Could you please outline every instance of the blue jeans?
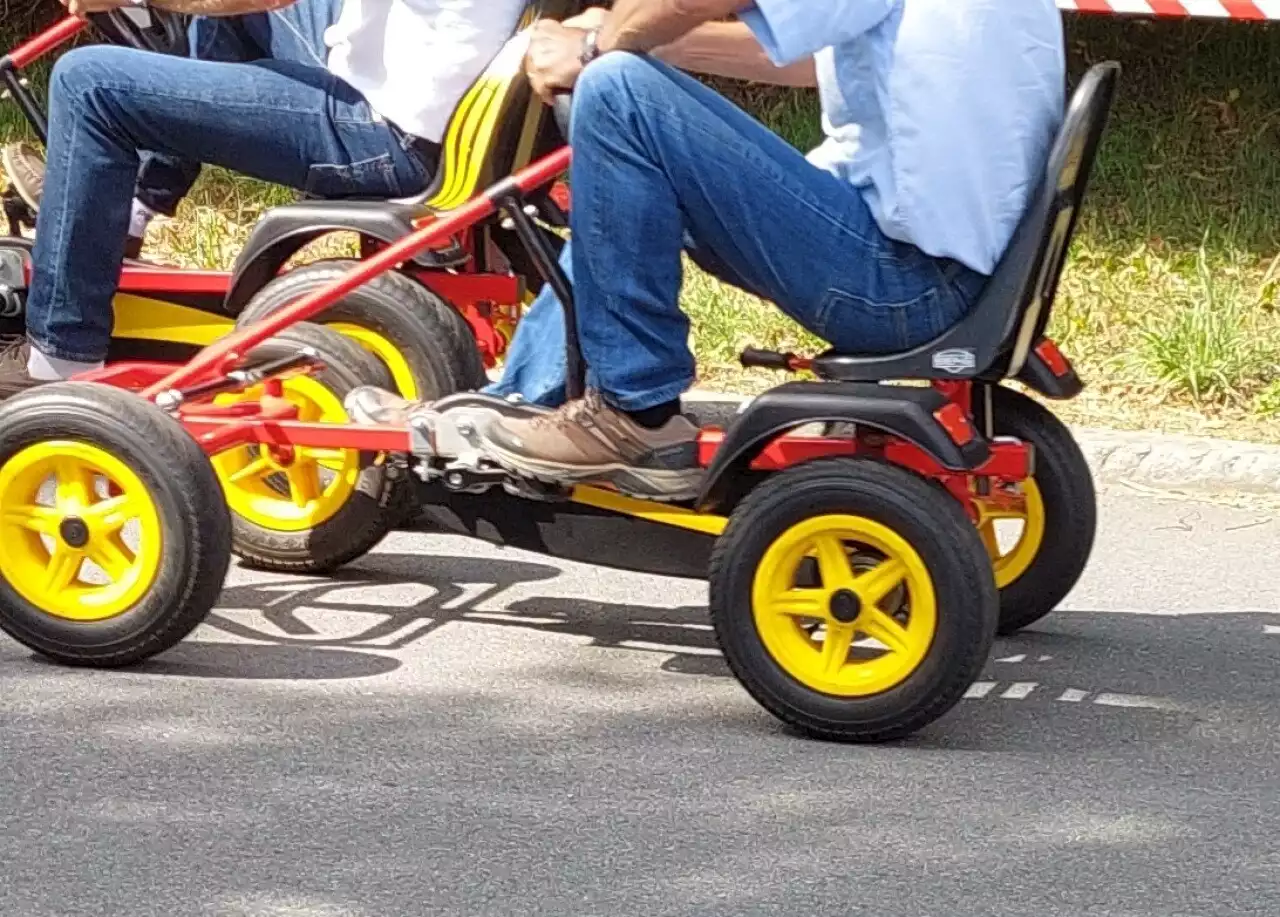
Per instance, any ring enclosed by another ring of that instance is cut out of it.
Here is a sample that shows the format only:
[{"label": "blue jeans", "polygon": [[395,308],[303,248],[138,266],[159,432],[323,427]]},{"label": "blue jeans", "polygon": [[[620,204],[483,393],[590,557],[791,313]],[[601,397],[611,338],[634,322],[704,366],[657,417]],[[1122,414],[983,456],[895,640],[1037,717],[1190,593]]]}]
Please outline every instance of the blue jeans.
[{"label": "blue jeans", "polygon": [[[637,411],[675,400],[693,384],[696,366],[688,345],[689,321],[679,308],[683,250],[702,268],[727,283],[777,304],[791,318],[841,351],[874,354],[912,348],[938,335],[967,314],[987,279],[957,262],[930,257],[911,245],[888,238],[879,229],[858,190],[808,162],[800,152],[737,107],[691,77],[645,56],[613,52],[588,65],[575,88],[570,138],[573,148],[571,242],[561,258],[574,283],[579,335],[591,385],[622,410]],[[517,328],[501,381],[488,390],[554,407],[564,400],[564,325],[557,300],[546,288]]]},{"label": "blue jeans", "polygon": [[342,0],[305,0],[279,10],[231,19],[196,19],[191,34],[192,59],[154,54],[116,46],[90,46],[68,52],[56,64],[50,81],[47,171],[37,226],[33,277],[27,308],[27,332],[32,343],[49,356],[88,363],[103,361],[108,349],[113,317],[111,303],[124,253],[132,197],[135,193],[154,210],[171,213],[197,177],[201,163],[217,165],[323,197],[412,195],[424,189],[431,178],[407,136],[376,116],[359,92],[326,71],[323,32],[334,20]]}]

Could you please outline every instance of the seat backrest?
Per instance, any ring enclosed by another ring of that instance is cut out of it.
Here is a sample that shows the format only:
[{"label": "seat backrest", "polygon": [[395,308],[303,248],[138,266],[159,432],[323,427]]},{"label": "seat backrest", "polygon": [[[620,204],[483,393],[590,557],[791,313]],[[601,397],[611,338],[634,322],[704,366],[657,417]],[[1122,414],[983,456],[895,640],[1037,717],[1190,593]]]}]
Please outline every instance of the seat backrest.
[{"label": "seat backrest", "polygon": [[473,197],[479,190],[522,167],[548,146],[548,127],[555,131],[549,109],[533,94],[522,68],[531,26],[541,18],[563,19],[583,10],[587,4],[581,0],[535,0],[527,5],[518,30],[463,97],[450,121],[443,140],[440,169],[432,188],[424,196],[425,206],[436,211],[451,210]]},{"label": "seat backrest", "polygon": [[991,355],[978,354],[977,366],[981,369],[1008,360],[1001,368],[1004,375],[1016,375],[1047,324],[1101,139],[1104,133],[1120,69],[1118,63],[1108,62],[1096,65],[1087,72],[1070,99],[1062,126],[1051,150],[1044,179],[972,313],[979,331],[996,345]]},{"label": "seat backrest", "polygon": [[1047,322],[1094,161],[1105,128],[1120,68],[1115,62],[1098,64],[1087,72],[1069,101],[1064,120],[1047,159],[1046,171],[997,266],[970,312],[959,322],[934,339],[905,352],[880,355],[827,353],[813,360],[814,370],[822,377],[851,381],[876,381],[886,379],[992,378],[1017,375]]}]

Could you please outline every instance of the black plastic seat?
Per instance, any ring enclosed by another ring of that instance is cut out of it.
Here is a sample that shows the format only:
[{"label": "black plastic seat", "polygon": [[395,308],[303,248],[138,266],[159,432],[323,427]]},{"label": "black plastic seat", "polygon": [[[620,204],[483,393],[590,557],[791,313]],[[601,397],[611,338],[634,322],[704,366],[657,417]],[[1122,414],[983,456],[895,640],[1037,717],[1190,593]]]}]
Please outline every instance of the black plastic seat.
[{"label": "black plastic seat", "polygon": [[1044,179],[977,303],[965,318],[932,341],[908,351],[883,356],[828,352],[812,360],[813,371],[821,378],[844,381],[968,379],[994,380],[1019,375],[1032,347],[1044,332],[1096,155],[1107,121],[1121,66],[1108,61],[1090,68],[1073,94],[1060,131],[1051,150]]}]

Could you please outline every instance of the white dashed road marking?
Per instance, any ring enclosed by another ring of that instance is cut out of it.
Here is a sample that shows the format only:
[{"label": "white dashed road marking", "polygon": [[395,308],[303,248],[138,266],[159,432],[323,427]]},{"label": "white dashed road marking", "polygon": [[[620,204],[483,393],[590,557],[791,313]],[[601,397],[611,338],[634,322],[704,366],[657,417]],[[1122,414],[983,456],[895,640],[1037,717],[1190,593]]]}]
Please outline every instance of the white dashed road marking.
[{"label": "white dashed road marking", "polygon": [[[995,694],[1001,699],[1022,701],[1033,695],[1040,686],[1038,682],[1009,682],[1003,691],[999,691],[1003,683],[995,681],[977,681],[964,694],[965,699],[985,699]],[[1095,705],[1120,708],[1164,710],[1174,710],[1178,708],[1173,702],[1159,698],[1110,692],[1098,692],[1087,702]],[[1066,703],[1085,703],[1091,692],[1081,689],[1069,688],[1061,690],[1054,701]]]},{"label": "white dashed road marking", "polygon": [[981,681],[973,683],[963,696],[967,698],[979,699],[984,698],[995,688],[997,683],[986,681]]},{"label": "white dashed road marking", "polygon": [[1154,709],[1161,709],[1164,705],[1155,699],[1138,696],[1120,694],[1104,693],[1097,696],[1093,702],[1098,705],[1120,707]]}]

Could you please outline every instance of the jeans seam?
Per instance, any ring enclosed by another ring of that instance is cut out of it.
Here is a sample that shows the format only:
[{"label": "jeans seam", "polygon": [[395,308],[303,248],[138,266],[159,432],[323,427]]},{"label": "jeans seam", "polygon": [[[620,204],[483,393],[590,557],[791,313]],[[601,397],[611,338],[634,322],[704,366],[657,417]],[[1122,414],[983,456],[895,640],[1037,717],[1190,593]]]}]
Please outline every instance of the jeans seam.
[{"label": "jeans seam", "polygon": [[[300,108],[260,102],[245,102],[225,101],[218,99],[166,93],[135,84],[125,84],[109,81],[96,82],[94,88],[154,97],[177,101],[216,103],[226,108],[243,109],[258,111],[262,110],[292,114],[316,114],[315,108]],[[373,124],[373,121],[344,121],[341,123]]]},{"label": "jeans seam", "polygon": [[288,28],[307,50],[315,63],[322,68],[327,66],[325,61],[320,59],[315,50],[307,39],[286,16],[282,15],[279,10],[273,10],[270,14],[272,18],[281,22]]}]

